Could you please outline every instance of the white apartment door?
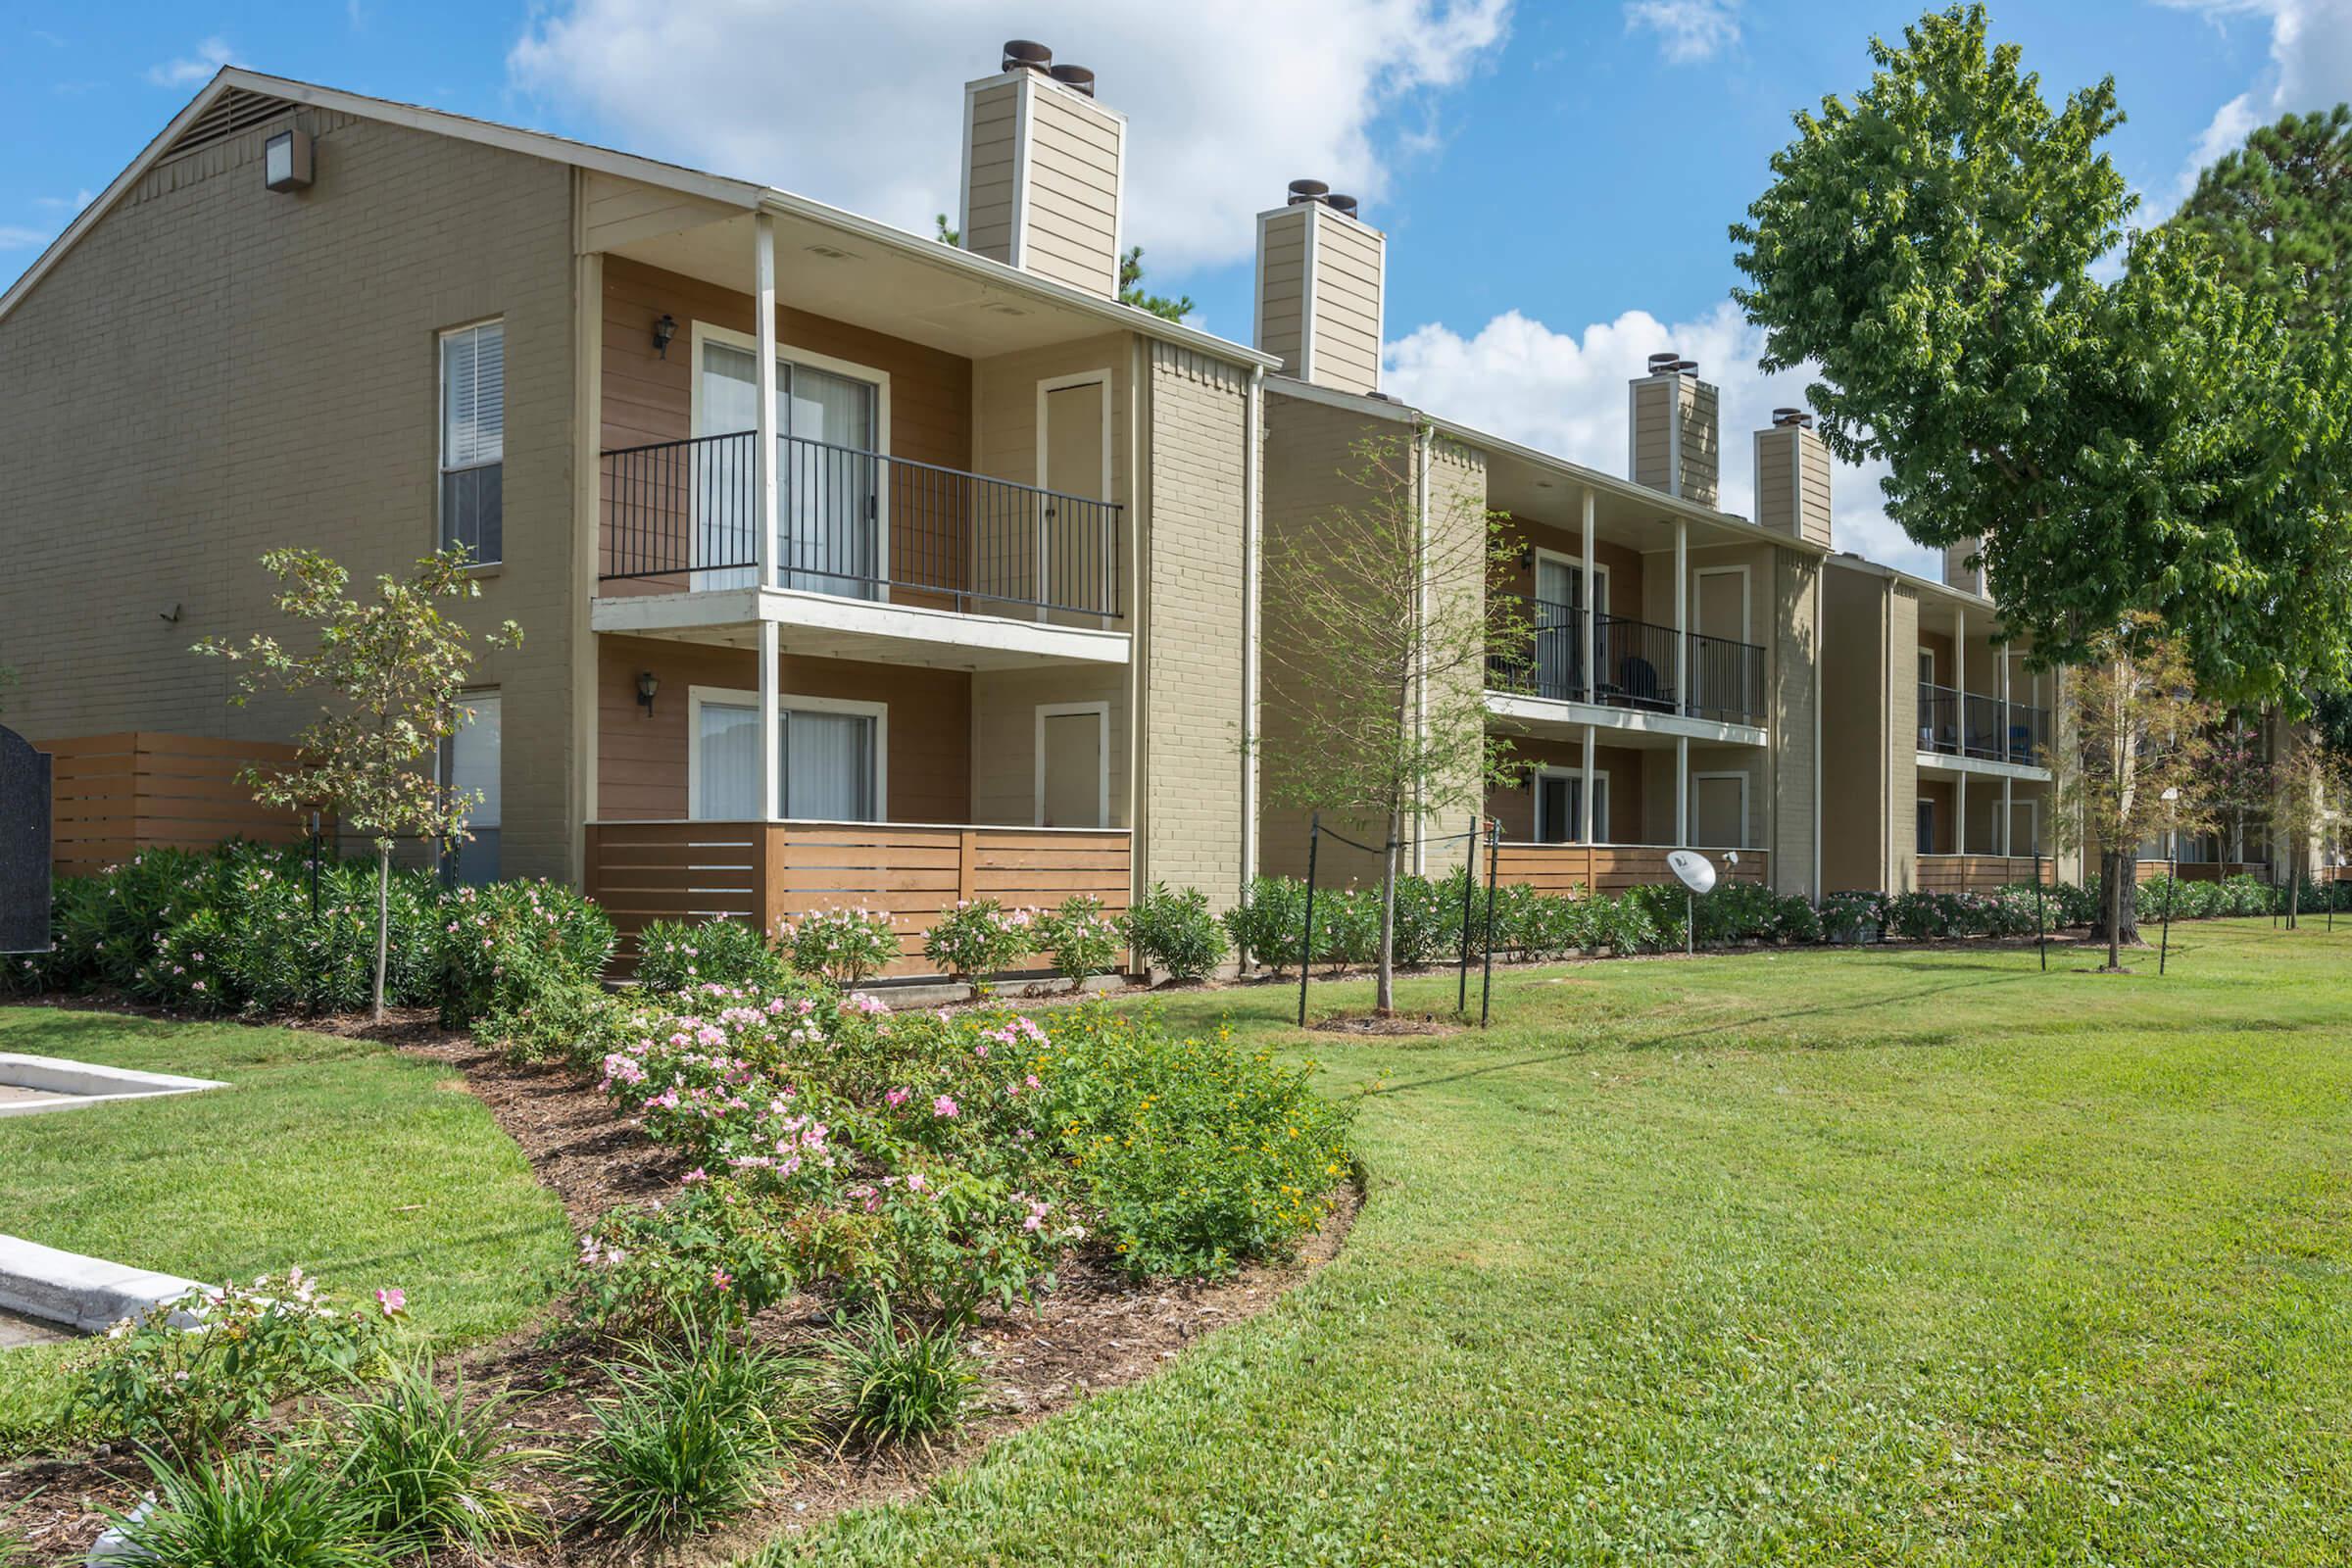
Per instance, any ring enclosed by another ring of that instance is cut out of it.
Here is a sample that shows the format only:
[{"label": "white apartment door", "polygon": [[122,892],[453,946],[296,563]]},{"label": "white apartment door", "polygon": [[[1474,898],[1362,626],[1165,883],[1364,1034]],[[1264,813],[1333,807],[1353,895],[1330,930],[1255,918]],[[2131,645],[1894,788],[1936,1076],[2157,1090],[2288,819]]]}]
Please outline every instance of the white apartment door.
[{"label": "white apartment door", "polygon": [[1535,602],[1530,618],[1533,631],[1537,697],[1558,701],[1577,700],[1584,695],[1585,633],[1578,611],[1582,606],[1583,575],[1579,566],[1562,557],[1539,553],[1535,565]]},{"label": "white apartment door", "polygon": [[2013,801],[2007,853],[2014,856],[2031,856],[2036,854],[2039,846],[2038,801],[2034,800]]},{"label": "white apartment door", "polygon": [[1039,772],[1036,802],[1037,824],[1042,827],[1096,828],[1107,826],[1106,709],[1097,706],[1040,709],[1039,712],[1037,757]]},{"label": "white apartment door", "polygon": [[1047,385],[1041,395],[1040,484],[1049,494],[1039,500],[1033,537],[1027,544],[1029,569],[1020,575],[1030,586],[1020,597],[1034,598],[1044,618],[1049,607],[1075,612],[1109,603],[1103,587],[1116,564],[1109,559],[1105,504],[1110,492],[1106,380],[1093,378]]}]

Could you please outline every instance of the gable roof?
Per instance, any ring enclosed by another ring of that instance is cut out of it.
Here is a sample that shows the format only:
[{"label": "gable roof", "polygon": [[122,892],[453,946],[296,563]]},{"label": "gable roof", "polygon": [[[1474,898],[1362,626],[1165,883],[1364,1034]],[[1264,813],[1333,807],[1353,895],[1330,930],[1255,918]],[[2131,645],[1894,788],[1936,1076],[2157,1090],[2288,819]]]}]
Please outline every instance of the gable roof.
[{"label": "gable roof", "polygon": [[1004,287],[1022,290],[1104,319],[1107,323],[1190,347],[1232,363],[1274,368],[1280,360],[1217,336],[853,213],[779,189],[566,138],[445,111],[362,95],[234,67],[223,67],[0,296],[0,320],[157,165],[243,131],[296,106],[318,108],[498,148],[673,190],[751,212],[766,209],[819,221]]}]

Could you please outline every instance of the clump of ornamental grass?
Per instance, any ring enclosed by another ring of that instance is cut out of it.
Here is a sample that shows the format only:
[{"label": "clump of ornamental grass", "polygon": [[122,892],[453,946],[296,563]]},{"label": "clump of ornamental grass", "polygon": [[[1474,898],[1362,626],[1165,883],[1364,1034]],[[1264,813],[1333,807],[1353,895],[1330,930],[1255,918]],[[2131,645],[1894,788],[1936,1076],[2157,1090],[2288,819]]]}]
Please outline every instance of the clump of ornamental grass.
[{"label": "clump of ornamental grass", "polygon": [[536,1540],[546,1533],[545,1522],[525,1498],[510,1489],[518,1472],[531,1463],[553,1457],[552,1450],[514,1446],[505,1422],[512,1396],[503,1391],[468,1403],[462,1378],[445,1389],[436,1384],[429,1361],[400,1364],[376,1391],[340,1403],[332,1443],[340,1457],[340,1476],[372,1534],[395,1555],[456,1547],[480,1557],[497,1544]]},{"label": "clump of ornamental grass", "polygon": [[844,1444],[914,1444],[929,1453],[933,1440],[961,1424],[978,1394],[978,1374],[974,1359],[961,1346],[962,1314],[950,1314],[926,1329],[895,1318],[887,1298],[877,1298],[860,1315],[840,1319],[821,1347],[826,1360],[825,1382]]},{"label": "clump of ornamental grass", "polygon": [[152,1505],[135,1515],[109,1515],[128,1546],[124,1560],[150,1568],[380,1568],[390,1560],[383,1546],[370,1537],[365,1509],[334,1468],[316,1455],[285,1446],[247,1449],[218,1458],[175,1463],[150,1452],[146,1456],[154,1481]]}]

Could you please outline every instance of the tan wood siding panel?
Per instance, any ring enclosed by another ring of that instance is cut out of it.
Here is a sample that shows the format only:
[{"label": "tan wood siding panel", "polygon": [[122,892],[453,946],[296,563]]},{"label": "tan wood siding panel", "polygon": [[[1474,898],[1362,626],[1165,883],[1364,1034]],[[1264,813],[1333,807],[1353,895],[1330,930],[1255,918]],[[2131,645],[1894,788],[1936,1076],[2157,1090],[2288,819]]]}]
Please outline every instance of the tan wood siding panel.
[{"label": "tan wood siding panel", "polygon": [[[1495,872],[1498,881],[1529,885],[1540,892],[1565,895],[1620,893],[1639,886],[1675,884],[1677,880],[1666,864],[1667,848],[1504,843],[1497,851]],[[1716,861],[1721,880],[1764,885],[1769,878],[1769,856],[1763,851],[1744,851],[1737,867]]]},{"label": "tan wood siding panel", "polygon": [[[1917,857],[1918,890],[1935,893],[1989,893],[2009,885],[2034,883],[2036,862],[2033,857],[1971,855],[1923,855]],[[2057,882],[2055,859],[2046,857],[2040,862],[2042,882],[2053,885]],[[2160,875],[2164,862],[2152,862]]]},{"label": "tan wood siding panel", "polygon": [[291,768],[300,755],[291,745],[146,732],[120,732],[36,744],[52,756],[52,865],[61,874],[88,874],[149,848],[206,849],[235,837],[270,843],[295,843],[307,836],[303,814],[260,806],[238,774],[247,764]]}]

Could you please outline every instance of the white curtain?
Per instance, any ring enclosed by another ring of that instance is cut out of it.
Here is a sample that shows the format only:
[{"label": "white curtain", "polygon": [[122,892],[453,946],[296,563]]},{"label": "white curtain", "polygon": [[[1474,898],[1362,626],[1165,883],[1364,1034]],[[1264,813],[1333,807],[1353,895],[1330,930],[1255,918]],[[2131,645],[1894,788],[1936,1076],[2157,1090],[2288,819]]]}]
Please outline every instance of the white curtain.
[{"label": "white curtain", "polygon": [[873,598],[880,565],[876,544],[877,463],[865,456],[876,448],[877,399],[873,384],[796,364],[787,368],[787,432],[798,441],[788,446],[786,538],[782,556],[786,586],[850,597]]},{"label": "white curtain", "polygon": [[803,819],[869,821],[878,819],[874,786],[874,718],[869,715],[791,709],[784,714],[783,739],[784,814]]},{"label": "white curtain", "polygon": [[706,820],[751,820],[760,816],[758,774],[759,723],[755,706],[705,702],[699,705],[698,788],[692,815]]},{"label": "white curtain", "polygon": [[[721,440],[699,445],[692,480],[697,518],[695,564],[699,567],[723,566],[734,569],[698,571],[693,584],[698,590],[750,586],[756,579],[756,567],[742,564],[756,561],[757,475],[752,442]],[[698,436],[724,436],[757,429],[758,417],[755,355],[714,341],[703,343],[701,352]]]}]

